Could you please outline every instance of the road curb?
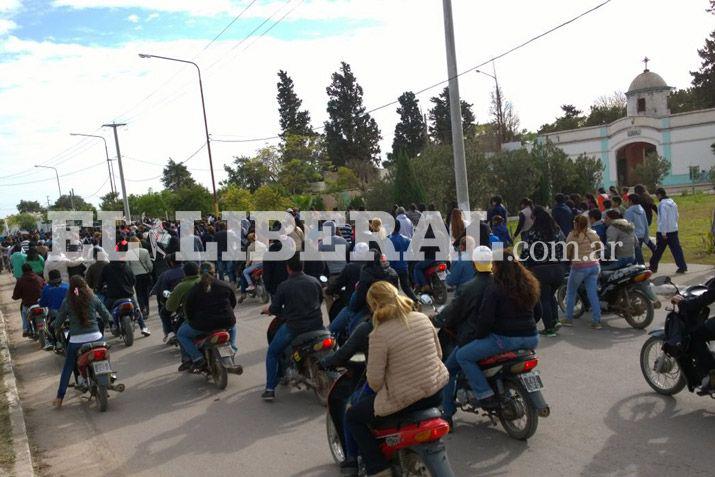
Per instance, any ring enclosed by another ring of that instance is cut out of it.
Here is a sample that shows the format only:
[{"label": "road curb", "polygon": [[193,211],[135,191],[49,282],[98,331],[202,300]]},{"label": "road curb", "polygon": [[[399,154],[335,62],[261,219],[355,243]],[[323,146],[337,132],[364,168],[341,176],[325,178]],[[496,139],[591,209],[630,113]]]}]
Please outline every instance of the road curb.
[{"label": "road curb", "polygon": [[23,409],[19,398],[11,355],[10,353],[8,336],[6,330],[4,314],[0,310],[0,353],[2,356],[4,376],[4,383],[7,390],[6,395],[8,403],[10,420],[12,429],[12,437],[15,456],[14,470],[12,474],[15,477],[30,477],[35,476],[26,428]]}]

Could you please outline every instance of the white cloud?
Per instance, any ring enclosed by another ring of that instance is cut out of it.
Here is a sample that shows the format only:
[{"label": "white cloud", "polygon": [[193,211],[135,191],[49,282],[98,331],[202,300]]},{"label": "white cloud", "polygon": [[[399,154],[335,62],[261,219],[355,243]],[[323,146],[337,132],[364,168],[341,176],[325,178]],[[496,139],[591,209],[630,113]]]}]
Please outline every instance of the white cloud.
[{"label": "white cloud", "polygon": [[155,12],[150,14],[146,17],[146,21],[149,22],[156,19],[160,17],[160,14],[159,14]]},{"label": "white cloud", "polygon": [[0,0],[0,12],[12,12],[18,10],[21,6],[21,0]]},{"label": "white cloud", "polygon": [[[182,161],[205,141],[196,74],[192,66],[136,57],[141,52],[191,59],[202,50],[207,41],[137,41],[116,47],[88,46],[27,41],[10,36],[0,44],[0,53],[11,53],[0,65],[0,216],[10,213],[20,198],[45,201],[47,193],[53,201],[56,194],[51,182],[22,186],[10,185],[48,177],[36,170],[22,176],[2,177],[25,170],[78,143],[69,132],[102,133],[110,139],[109,131],[98,127],[115,119],[130,124],[119,131],[129,193],[162,188],[159,180],[132,182],[161,175],[161,167],[131,160],[165,163],[169,157]],[[368,109],[394,100],[406,89],[416,90],[446,78],[441,4],[432,0],[411,0],[409,9],[397,10],[404,1],[396,0],[370,13],[380,17],[377,26],[333,37],[284,41],[265,36],[244,52],[231,41],[218,41],[197,59],[202,68],[210,133],[246,138],[271,136],[278,131],[275,83],[278,69],[286,69],[295,80],[297,92],[311,113],[314,127],[326,120],[326,87],[342,59],[350,63],[364,91]],[[626,88],[643,66],[638,62],[645,54],[654,59],[650,66],[676,88],[689,85],[689,71],[699,68],[697,52],[712,29],[712,21],[699,4],[680,5],[678,9],[652,9],[653,0],[618,2],[496,63],[499,79],[508,99],[512,101],[524,127],[534,129],[557,116],[560,104],[571,103],[586,111],[596,97]],[[458,62],[462,71],[588,8],[593,0],[555,0],[547,6],[542,2],[454,0]],[[459,79],[463,98],[473,104],[479,121],[488,121],[488,101],[493,81],[472,72]],[[53,161],[63,175],[104,159],[103,143],[87,139],[76,156],[63,156]],[[94,193],[106,179],[106,168],[97,167],[62,179],[62,188],[85,196]],[[262,143],[234,144],[212,143],[217,180],[224,178],[223,167],[236,155],[253,153]],[[383,135],[383,154],[389,150],[396,121],[395,105],[374,113]],[[201,183],[210,185],[206,150],[187,163]],[[651,35],[644,47],[641,33],[629,28],[633,18],[648,24],[651,31],[671,31],[672,35]],[[376,5],[372,0],[337,1],[360,13],[362,4]],[[429,109],[429,99],[439,88],[418,96],[424,112]],[[143,4],[157,5],[158,1],[142,0]],[[110,156],[115,149],[109,140]],[[175,0],[164,4],[188,3]]]},{"label": "white cloud", "polygon": [[127,17],[127,20],[132,23],[138,23],[139,21],[139,16],[135,14],[132,14]]},{"label": "white cloud", "polygon": [[14,21],[6,19],[0,18],[0,35],[4,35],[15,29],[17,25]]}]

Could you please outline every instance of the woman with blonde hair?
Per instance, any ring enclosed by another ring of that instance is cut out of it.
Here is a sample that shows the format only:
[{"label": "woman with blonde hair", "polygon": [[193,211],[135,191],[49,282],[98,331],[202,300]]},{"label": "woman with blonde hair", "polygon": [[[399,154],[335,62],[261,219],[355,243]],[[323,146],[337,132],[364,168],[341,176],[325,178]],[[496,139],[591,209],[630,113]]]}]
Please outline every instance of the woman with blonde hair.
[{"label": "woman with blonde hair", "polygon": [[369,387],[347,412],[346,423],[357,444],[369,475],[390,476],[389,462],[382,455],[378,442],[373,436],[369,426],[376,417],[383,417],[403,412],[408,412],[440,406],[442,400],[441,392],[450,377],[442,361],[442,354],[436,331],[428,317],[421,313],[412,311],[413,301],[399,294],[398,289],[386,281],[378,281],[371,286],[367,295],[367,301],[372,313],[374,331],[370,334],[367,370],[367,383]]},{"label": "woman with blonde hair", "polygon": [[573,311],[575,303],[575,298],[581,283],[584,283],[592,313],[592,321],[591,328],[596,329],[601,329],[601,311],[597,288],[600,271],[599,259],[603,246],[597,233],[590,227],[588,219],[583,216],[574,217],[574,227],[566,239],[566,250],[567,258],[571,260],[571,267],[567,283],[566,304],[566,318],[560,322],[565,326],[573,326]]}]

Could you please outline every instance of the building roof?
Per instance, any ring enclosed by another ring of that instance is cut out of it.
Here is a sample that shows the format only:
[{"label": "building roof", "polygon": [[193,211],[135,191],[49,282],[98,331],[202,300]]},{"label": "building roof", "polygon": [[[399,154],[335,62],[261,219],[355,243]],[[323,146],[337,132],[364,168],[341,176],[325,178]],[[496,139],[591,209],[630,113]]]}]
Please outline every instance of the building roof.
[{"label": "building roof", "polygon": [[662,77],[656,73],[646,70],[637,76],[632,82],[628,90],[628,93],[650,90],[655,90],[670,89],[670,88]]}]

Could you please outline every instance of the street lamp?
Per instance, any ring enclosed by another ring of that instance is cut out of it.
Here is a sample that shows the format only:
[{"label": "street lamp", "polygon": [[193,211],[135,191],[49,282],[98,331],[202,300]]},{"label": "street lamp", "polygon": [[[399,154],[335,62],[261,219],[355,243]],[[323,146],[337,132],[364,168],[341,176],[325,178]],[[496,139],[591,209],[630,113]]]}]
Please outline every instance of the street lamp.
[{"label": "street lamp", "polygon": [[203,88],[200,68],[197,64],[191,61],[168,57],[139,53],[140,58],[148,59],[153,58],[190,64],[196,67],[198,74],[199,83],[202,105],[206,139],[207,148],[209,159],[213,193],[213,200],[214,212],[217,217],[219,213],[215,181],[209,133]]},{"label": "street lamp", "polygon": [[110,186],[112,194],[115,194],[116,188],[114,181],[113,175],[113,171],[110,158],[109,158],[107,145],[106,140],[103,136],[89,134],[75,133],[70,133],[71,136],[79,136],[97,138],[102,139],[104,143],[106,158],[108,166],[109,178],[110,182]]},{"label": "street lamp", "polygon": [[500,88],[499,87],[498,79],[496,75],[496,70],[494,70],[494,75],[477,69],[475,72],[481,74],[485,75],[494,79],[496,87],[497,115],[498,141],[498,148],[500,152],[504,139],[504,122]]},{"label": "street lamp", "polygon": [[59,197],[63,196],[62,195],[59,178],[59,174],[58,173],[57,168],[50,166],[36,165],[33,167],[38,168],[45,168],[54,170],[55,174],[56,174]]}]

